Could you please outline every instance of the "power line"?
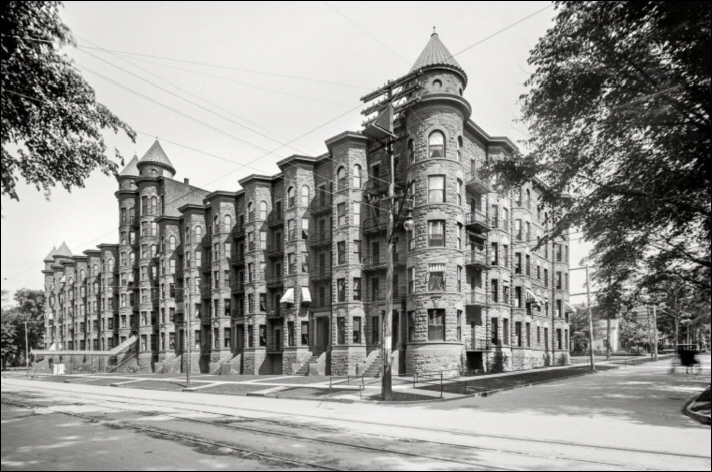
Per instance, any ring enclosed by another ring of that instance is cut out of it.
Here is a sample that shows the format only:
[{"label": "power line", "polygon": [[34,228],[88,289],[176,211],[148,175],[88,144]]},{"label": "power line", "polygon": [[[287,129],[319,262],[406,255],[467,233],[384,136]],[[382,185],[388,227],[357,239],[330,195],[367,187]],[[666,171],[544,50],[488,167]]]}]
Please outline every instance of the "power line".
[{"label": "power line", "polygon": [[385,48],[407,63],[411,62],[392,48],[378,39],[378,38],[359,25],[349,17],[325,0],[323,3],[332,9],[338,14],[354,25],[357,28],[367,35],[372,39]]},{"label": "power line", "polygon": [[[133,59],[159,66],[179,70],[206,77],[215,78],[244,86],[303,99],[321,103],[343,107],[348,107],[349,105],[344,104],[293,93],[253,84],[241,81],[231,78],[190,69],[160,62],[147,58],[137,57]],[[156,75],[136,65],[135,62],[120,56],[106,49],[97,47],[97,49],[110,54],[143,70],[165,81],[166,79]],[[87,43],[94,44],[89,41],[84,39]]]},{"label": "power line", "polygon": [[369,88],[355,85],[301,76],[267,72],[218,64],[187,60],[162,56],[145,54],[119,50],[109,49],[87,46],[77,46],[77,48],[94,49],[100,49],[113,52],[113,53],[152,58],[197,65],[257,74],[298,80],[309,81],[350,88],[369,90]]},{"label": "power line", "polygon": [[[152,58],[197,65],[211,67],[270,76],[314,82],[350,88],[369,90],[369,88],[350,84],[309,77],[262,71],[219,64],[201,62],[155,55],[103,48],[96,46],[87,46],[73,45],[78,49],[97,49],[114,53],[128,55]],[[0,33],[1,36],[9,37],[53,44],[57,44],[57,41],[27,36],[15,35],[11,35]]]},{"label": "power line", "polygon": [[532,17],[537,15],[542,12],[550,8],[551,8],[551,3],[545,7],[534,12],[507,26],[476,42],[454,54],[451,55],[448,59],[461,54],[477,46],[502,33],[523,22]]}]

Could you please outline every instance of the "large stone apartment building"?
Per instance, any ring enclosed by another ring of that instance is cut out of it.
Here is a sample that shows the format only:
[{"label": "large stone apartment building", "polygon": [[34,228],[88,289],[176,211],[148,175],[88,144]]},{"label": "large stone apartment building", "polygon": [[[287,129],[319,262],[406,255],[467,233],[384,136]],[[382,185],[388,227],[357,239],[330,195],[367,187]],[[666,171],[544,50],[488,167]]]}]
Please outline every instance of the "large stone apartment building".
[{"label": "large stone apartment building", "polygon": [[[435,33],[412,68],[410,103],[396,122],[393,176],[388,153],[382,143],[358,132],[345,132],[326,140],[327,152],[319,156],[295,155],[278,162],[280,174],[252,175],[239,180],[240,189],[209,192],[173,178],[177,172],[157,140],[140,160],[135,156],[118,177],[118,244],[103,244],[74,256],[65,245],[49,253],[43,270],[47,295],[45,347],[56,355],[131,352],[126,359],[142,370],[226,371],[253,374],[291,374],[311,371],[335,375],[360,373],[380,361],[386,286],[386,239],[390,202],[383,197],[392,178],[400,207],[394,226],[393,326],[392,347],[395,372],[406,373],[459,369],[514,370],[568,362],[568,242],[566,236],[533,250],[549,228],[548,210],[537,203],[542,184],[535,181],[510,194],[497,193],[492,182],[481,175],[483,164],[516,151],[507,137],[491,137],[470,119],[471,105],[462,97],[468,77]],[[415,224],[410,232],[402,224],[406,215]]]}]

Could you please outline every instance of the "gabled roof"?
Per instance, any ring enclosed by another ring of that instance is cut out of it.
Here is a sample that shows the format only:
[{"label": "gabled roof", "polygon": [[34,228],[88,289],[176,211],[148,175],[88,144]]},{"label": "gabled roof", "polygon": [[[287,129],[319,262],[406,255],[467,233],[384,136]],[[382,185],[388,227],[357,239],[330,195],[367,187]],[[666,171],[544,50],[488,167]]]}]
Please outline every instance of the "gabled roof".
[{"label": "gabled roof", "polygon": [[53,262],[54,260],[54,256],[57,250],[55,245],[52,249],[48,254],[43,260],[45,262]]},{"label": "gabled roof", "polygon": [[457,69],[466,77],[465,72],[449,51],[441,41],[437,33],[433,32],[429,41],[412,67],[410,72],[426,67],[435,66],[449,66]]},{"label": "gabled roof", "polygon": [[63,242],[53,255],[53,257],[59,256],[62,257],[72,257],[73,255],[70,250],[66,244],[66,242]]},{"label": "gabled roof", "polygon": [[175,174],[175,169],[160,144],[158,140],[156,140],[143,157],[139,160],[138,165],[146,164],[151,163],[159,165],[165,167],[169,169]]},{"label": "gabled roof", "polygon": [[139,160],[136,154],[133,157],[122,171],[121,170],[120,177],[138,177],[140,174],[137,165]]}]

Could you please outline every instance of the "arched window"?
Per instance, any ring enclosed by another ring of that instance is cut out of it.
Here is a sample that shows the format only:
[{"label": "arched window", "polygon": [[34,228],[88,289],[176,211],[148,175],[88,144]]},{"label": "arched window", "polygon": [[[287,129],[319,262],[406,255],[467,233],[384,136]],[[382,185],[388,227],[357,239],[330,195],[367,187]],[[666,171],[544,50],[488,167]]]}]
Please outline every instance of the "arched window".
[{"label": "arched window", "polygon": [[214,233],[218,233],[219,231],[219,216],[217,215],[215,215],[213,219],[213,231]]},{"label": "arched window", "polygon": [[294,207],[296,203],[295,200],[295,192],[294,187],[289,187],[287,193],[288,207]]},{"label": "arched window", "polygon": [[109,272],[113,272],[114,270],[114,260],[113,258],[109,258],[107,262]]},{"label": "arched window", "polygon": [[175,236],[171,235],[169,238],[168,248],[170,251],[174,251],[176,248],[176,240]]},{"label": "arched window", "polygon": [[72,276],[69,276],[68,280],[67,278],[67,284],[69,285],[73,285],[74,281],[74,278]]},{"label": "arched window", "polygon": [[202,227],[200,226],[196,226],[194,230],[196,243],[197,242],[200,242],[202,238]]},{"label": "arched window", "polygon": [[458,136],[457,141],[458,146],[457,151],[457,157],[458,161],[461,161],[462,160],[462,156],[463,138],[460,136]]},{"label": "arched window", "polygon": [[432,84],[434,89],[436,90],[440,90],[442,87],[442,81],[438,79],[435,79]]},{"label": "arched window", "polygon": [[408,156],[409,163],[411,164],[415,163],[415,155],[414,142],[411,138],[408,142],[407,148]]},{"label": "arched window", "polygon": [[444,134],[439,131],[435,131],[430,134],[428,141],[428,154],[429,158],[441,158],[445,157],[445,141]]},{"label": "arched window", "polygon": [[158,253],[157,251],[157,247],[154,243],[152,246],[151,244],[151,255],[152,257],[156,257]]},{"label": "arched window", "polygon": [[249,202],[247,206],[248,219],[249,223],[255,220],[255,208],[253,202]]},{"label": "arched window", "polygon": [[85,272],[82,268],[79,273],[79,278],[80,282],[83,282],[85,279]]},{"label": "arched window", "polygon": [[158,203],[157,198],[158,197],[154,196],[150,198],[150,214],[153,215],[157,215],[158,213]]},{"label": "arched window", "polygon": [[346,175],[344,167],[340,167],[337,171],[337,190],[342,190],[347,188],[346,179]]},{"label": "arched window", "polygon": [[267,202],[264,201],[260,202],[260,219],[263,220],[267,220],[268,214],[268,207]]},{"label": "arched window", "polygon": [[224,216],[223,227],[223,231],[227,233],[230,232],[232,224],[231,221],[231,217],[230,215],[226,215]]},{"label": "arched window", "polygon": [[362,186],[362,169],[360,165],[356,164],[353,169],[353,187],[356,188],[361,188]]},{"label": "arched window", "polygon": [[526,198],[527,208],[530,209],[531,209],[531,194],[529,189],[527,189],[526,192]]},{"label": "arched window", "polygon": [[301,190],[301,203],[302,207],[307,207],[309,206],[310,198],[310,189],[308,186],[304,185]]},{"label": "arched window", "polygon": [[98,275],[99,271],[99,267],[98,264],[94,264],[93,267],[93,274],[94,276]]},{"label": "arched window", "polygon": [[184,237],[186,244],[190,244],[191,242],[191,232],[190,227],[186,227],[185,232],[185,237]]}]

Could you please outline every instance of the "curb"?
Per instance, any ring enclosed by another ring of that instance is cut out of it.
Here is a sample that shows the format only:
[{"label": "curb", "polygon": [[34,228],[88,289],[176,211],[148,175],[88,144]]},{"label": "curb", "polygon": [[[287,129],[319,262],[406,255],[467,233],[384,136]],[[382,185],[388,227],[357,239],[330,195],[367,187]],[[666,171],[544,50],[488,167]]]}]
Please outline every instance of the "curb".
[{"label": "curb", "polygon": [[712,423],[710,416],[704,415],[696,412],[691,409],[695,404],[697,399],[701,394],[696,394],[687,401],[686,401],[681,411],[687,416],[701,423],[701,424],[710,426]]}]

